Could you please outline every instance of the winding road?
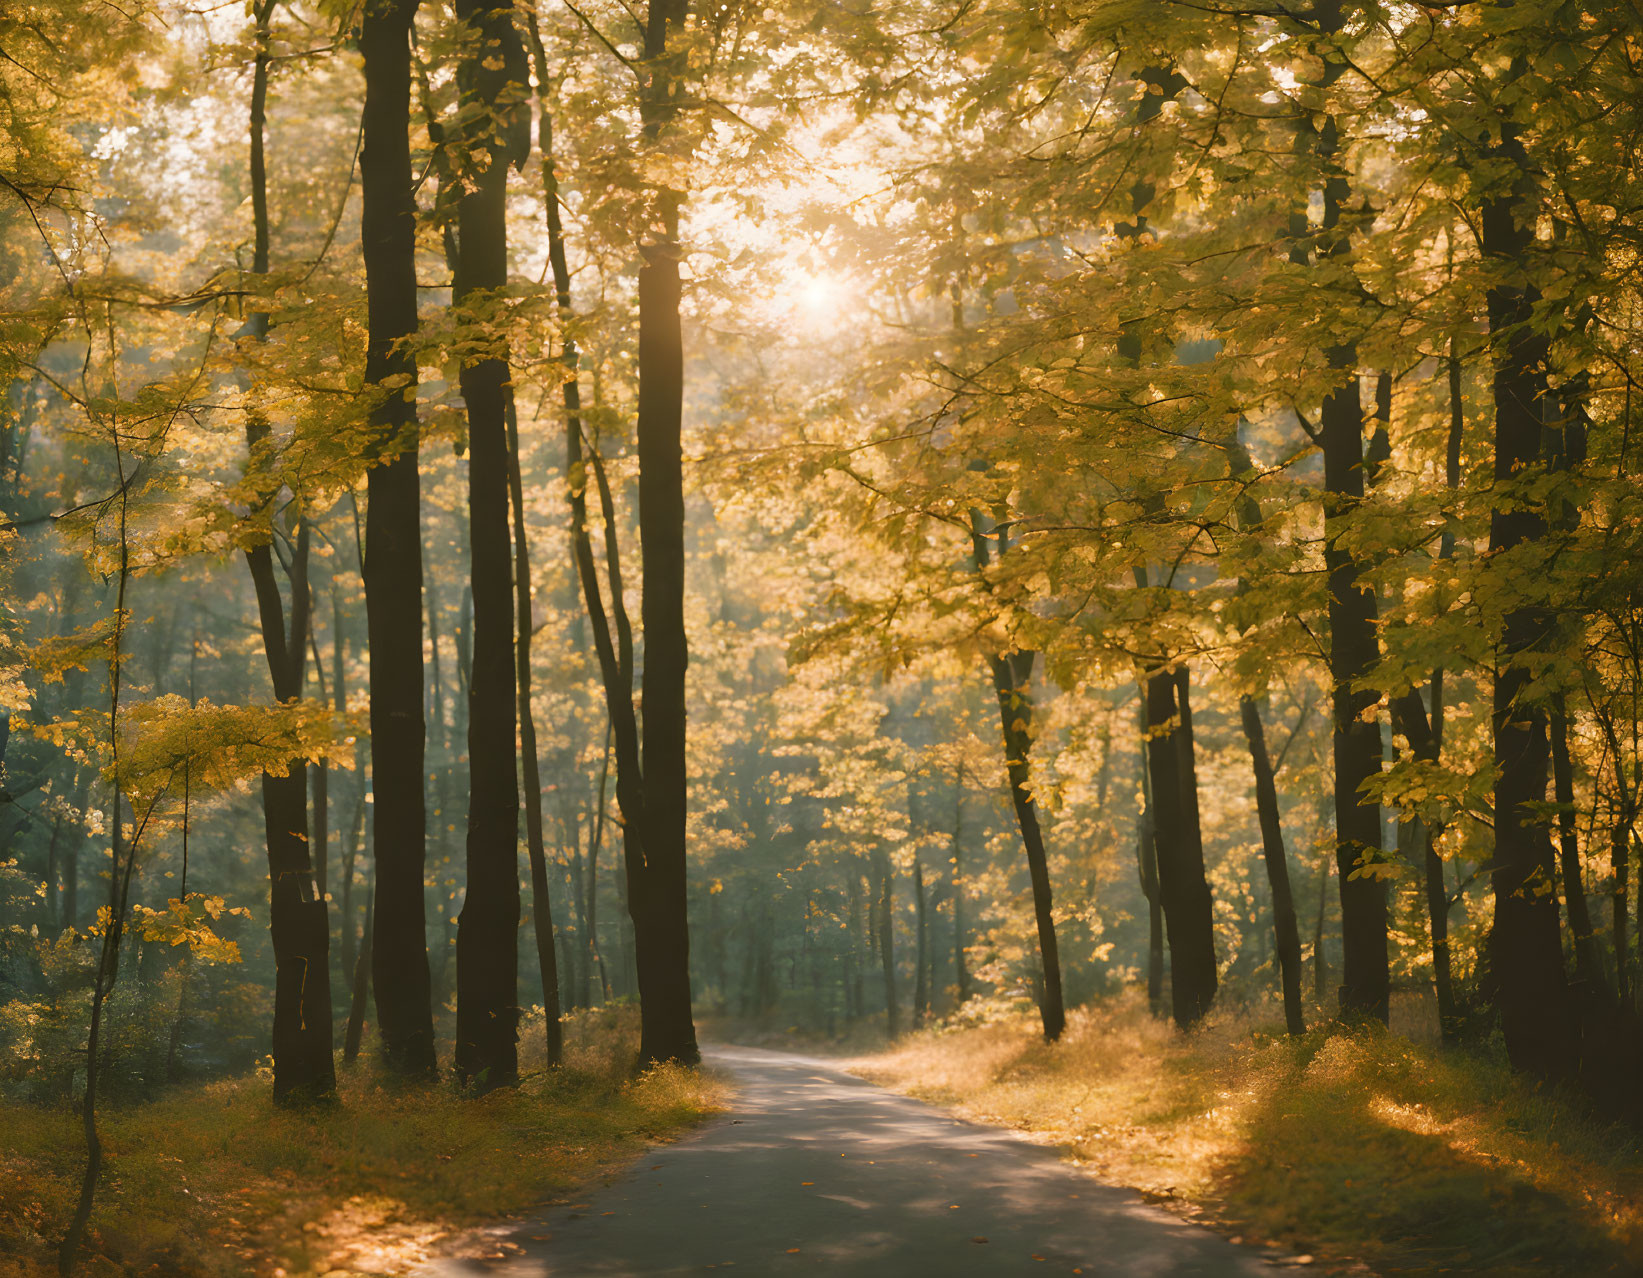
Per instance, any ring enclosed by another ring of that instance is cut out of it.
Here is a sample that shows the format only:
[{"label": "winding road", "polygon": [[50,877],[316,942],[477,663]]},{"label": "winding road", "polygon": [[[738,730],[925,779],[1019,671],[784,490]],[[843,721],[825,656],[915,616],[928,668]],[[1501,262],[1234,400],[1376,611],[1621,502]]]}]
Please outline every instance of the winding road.
[{"label": "winding road", "polygon": [[967,1275],[1068,1274],[1123,1277],[1273,1275],[1273,1260],[1146,1204],[1133,1192],[1106,1186],[1010,1131],[970,1124],[851,1076],[824,1060],[752,1048],[720,1046],[708,1050],[707,1061],[732,1075],[738,1087],[730,1111],[675,1144],[658,1147],[634,1168],[586,1194],[584,1200],[477,1236],[493,1259],[447,1256],[417,1271],[420,1278],[579,1278],[598,1275],[833,1274],[865,1278],[962,1278]]}]

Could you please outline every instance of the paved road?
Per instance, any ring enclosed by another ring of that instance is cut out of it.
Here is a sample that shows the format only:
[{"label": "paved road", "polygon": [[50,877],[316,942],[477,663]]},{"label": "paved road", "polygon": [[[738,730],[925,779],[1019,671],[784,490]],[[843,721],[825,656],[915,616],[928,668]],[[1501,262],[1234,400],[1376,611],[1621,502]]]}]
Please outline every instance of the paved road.
[{"label": "paved road", "polygon": [[733,1074],[739,1087],[731,1111],[684,1140],[652,1151],[638,1166],[580,1201],[483,1236],[498,1259],[445,1258],[419,1271],[423,1278],[591,1278],[596,1275],[833,1274],[864,1278],[961,1278],[966,1275],[1075,1274],[1133,1277],[1275,1275],[1261,1255],[1147,1205],[1131,1192],[1103,1185],[1011,1132],[959,1122],[928,1105],[887,1092],[817,1059],[749,1048],[717,1047],[708,1062]]}]

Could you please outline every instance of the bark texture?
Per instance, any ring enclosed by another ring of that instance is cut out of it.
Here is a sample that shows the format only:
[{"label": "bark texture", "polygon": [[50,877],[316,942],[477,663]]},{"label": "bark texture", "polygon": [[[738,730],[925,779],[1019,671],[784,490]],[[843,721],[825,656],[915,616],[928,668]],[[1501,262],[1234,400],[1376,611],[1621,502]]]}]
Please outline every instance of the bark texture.
[{"label": "bark texture", "polygon": [[366,543],[362,567],[367,605],[372,790],[380,798],[370,821],[374,887],[367,917],[374,918],[364,970],[372,976],[382,1058],[391,1072],[407,1078],[432,1078],[436,1068],[423,884],[426,853],[424,771],[422,564],[414,358],[404,343],[416,331],[415,216],[408,125],[411,108],[411,31],[417,0],[366,4],[359,34],[366,80],[361,152],[362,244],[366,272],[368,325],[365,380],[379,398],[371,411],[373,466],[367,477]]},{"label": "bark texture", "polygon": [[[1506,1050],[1514,1066],[1548,1077],[1568,1076],[1574,1069],[1574,1025],[1563,964],[1552,846],[1546,830],[1528,806],[1546,801],[1549,749],[1546,708],[1531,695],[1530,659],[1549,629],[1546,613],[1527,581],[1520,586],[1521,601],[1505,615],[1493,685],[1493,753],[1498,776],[1494,787],[1495,847],[1491,878],[1494,895],[1494,928],[1490,953]],[[1528,279],[1526,257],[1533,238],[1533,181],[1510,113],[1503,118],[1501,140],[1491,157],[1515,175],[1511,188],[1485,200],[1481,209],[1482,248],[1500,273],[1486,295],[1494,392],[1494,476],[1497,492],[1510,494],[1540,462],[1548,338],[1529,327],[1538,292]],[[1544,512],[1534,504],[1501,502],[1491,515],[1490,553],[1500,556],[1544,539],[1547,529]]]},{"label": "bark texture", "polygon": [[[456,1068],[459,1079],[484,1091],[517,1081],[517,933],[520,917],[518,866],[519,787],[516,772],[516,695],[506,413],[510,389],[508,363],[492,336],[490,349],[465,361],[458,376],[468,422],[473,627],[468,730],[470,782],[466,851],[467,889],[458,922]],[[519,112],[506,104],[510,87],[526,83],[525,52],[513,26],[510,0],[460,0],[456,16],[477,33],[477,47],[458,71],[463,104],[476,111],[465,140],[470,168],[458,207],[458,266],[452,301],[481,332],[492,300],[507,283],[506,182],[508,162],[525,159],[518,141]]]}]

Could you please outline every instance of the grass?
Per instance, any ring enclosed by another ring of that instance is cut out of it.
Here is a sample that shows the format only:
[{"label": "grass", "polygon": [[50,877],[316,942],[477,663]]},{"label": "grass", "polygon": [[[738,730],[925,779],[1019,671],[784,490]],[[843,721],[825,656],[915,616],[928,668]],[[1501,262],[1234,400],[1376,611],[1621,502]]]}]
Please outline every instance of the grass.
[{"label": "grass", "polygon": [[1490,1055],[1416,1043],[1381,1030],[1315,1031],[1296,1041],[1231,1015],[1184,1036],[1147,1014],[1143,999],[1127,996],[1073,1012],[1061,1043],[1046,1046],[1028,1015],[977,1027],[927,1030],[853,1065],[858,1073],[894,1089],[944,1103],[974,1120],[1014,1127],[1058,1146],[1105,1180],[1130,1186],[1247,1242],[1267,1242],[1310,1255],[1327,1269],[1364,1263],[1385,1274],[1597,1275],[1643,1273],[1643,1158],[1635,1132],[1595,1121],[1570,1097],[1532,1086]]},{"label": "grass", "polygon": [[[697,1072],[667,1067],[632,1078],[636,1016],[627,1010],[582,1014],[567,1024],[567,1069],[528,1072],[520,1087],[468,1100],[447,1084],[408,1092],[393,1088],[367,1067],[342,1073],[338,1106],[307,1113],[274,1109],[266,1082],[254,1076],[173,1091],[155,1102],[109,1109],[101,1121],[106,1162],[81,1272],[191,1276],[397,1274],[420,1262],[450,1233],[564,1196],[702,1118],[721,1104],[721,1084]],[[12,1106],[0,1112],[0,1272],[36,1277],[55,1272],[54,1248],[72,1212],[84,1156],[77,1115],[69,1110]],[[522,1036],[528,1045],[540,1039],[540,1025]]]}]

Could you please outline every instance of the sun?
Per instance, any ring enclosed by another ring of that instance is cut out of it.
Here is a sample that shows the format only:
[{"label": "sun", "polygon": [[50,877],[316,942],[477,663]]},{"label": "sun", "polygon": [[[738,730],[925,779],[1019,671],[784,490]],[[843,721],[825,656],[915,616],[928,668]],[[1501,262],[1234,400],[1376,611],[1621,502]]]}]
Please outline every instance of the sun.
[{"label": "sun", "polygon": [[789,275],[784,293],[785,308],[789,314],[812,330],[830,330],[836,327],[842,318],[841,311],[846,294],[844,283],[834,276],[800,269]]}]

